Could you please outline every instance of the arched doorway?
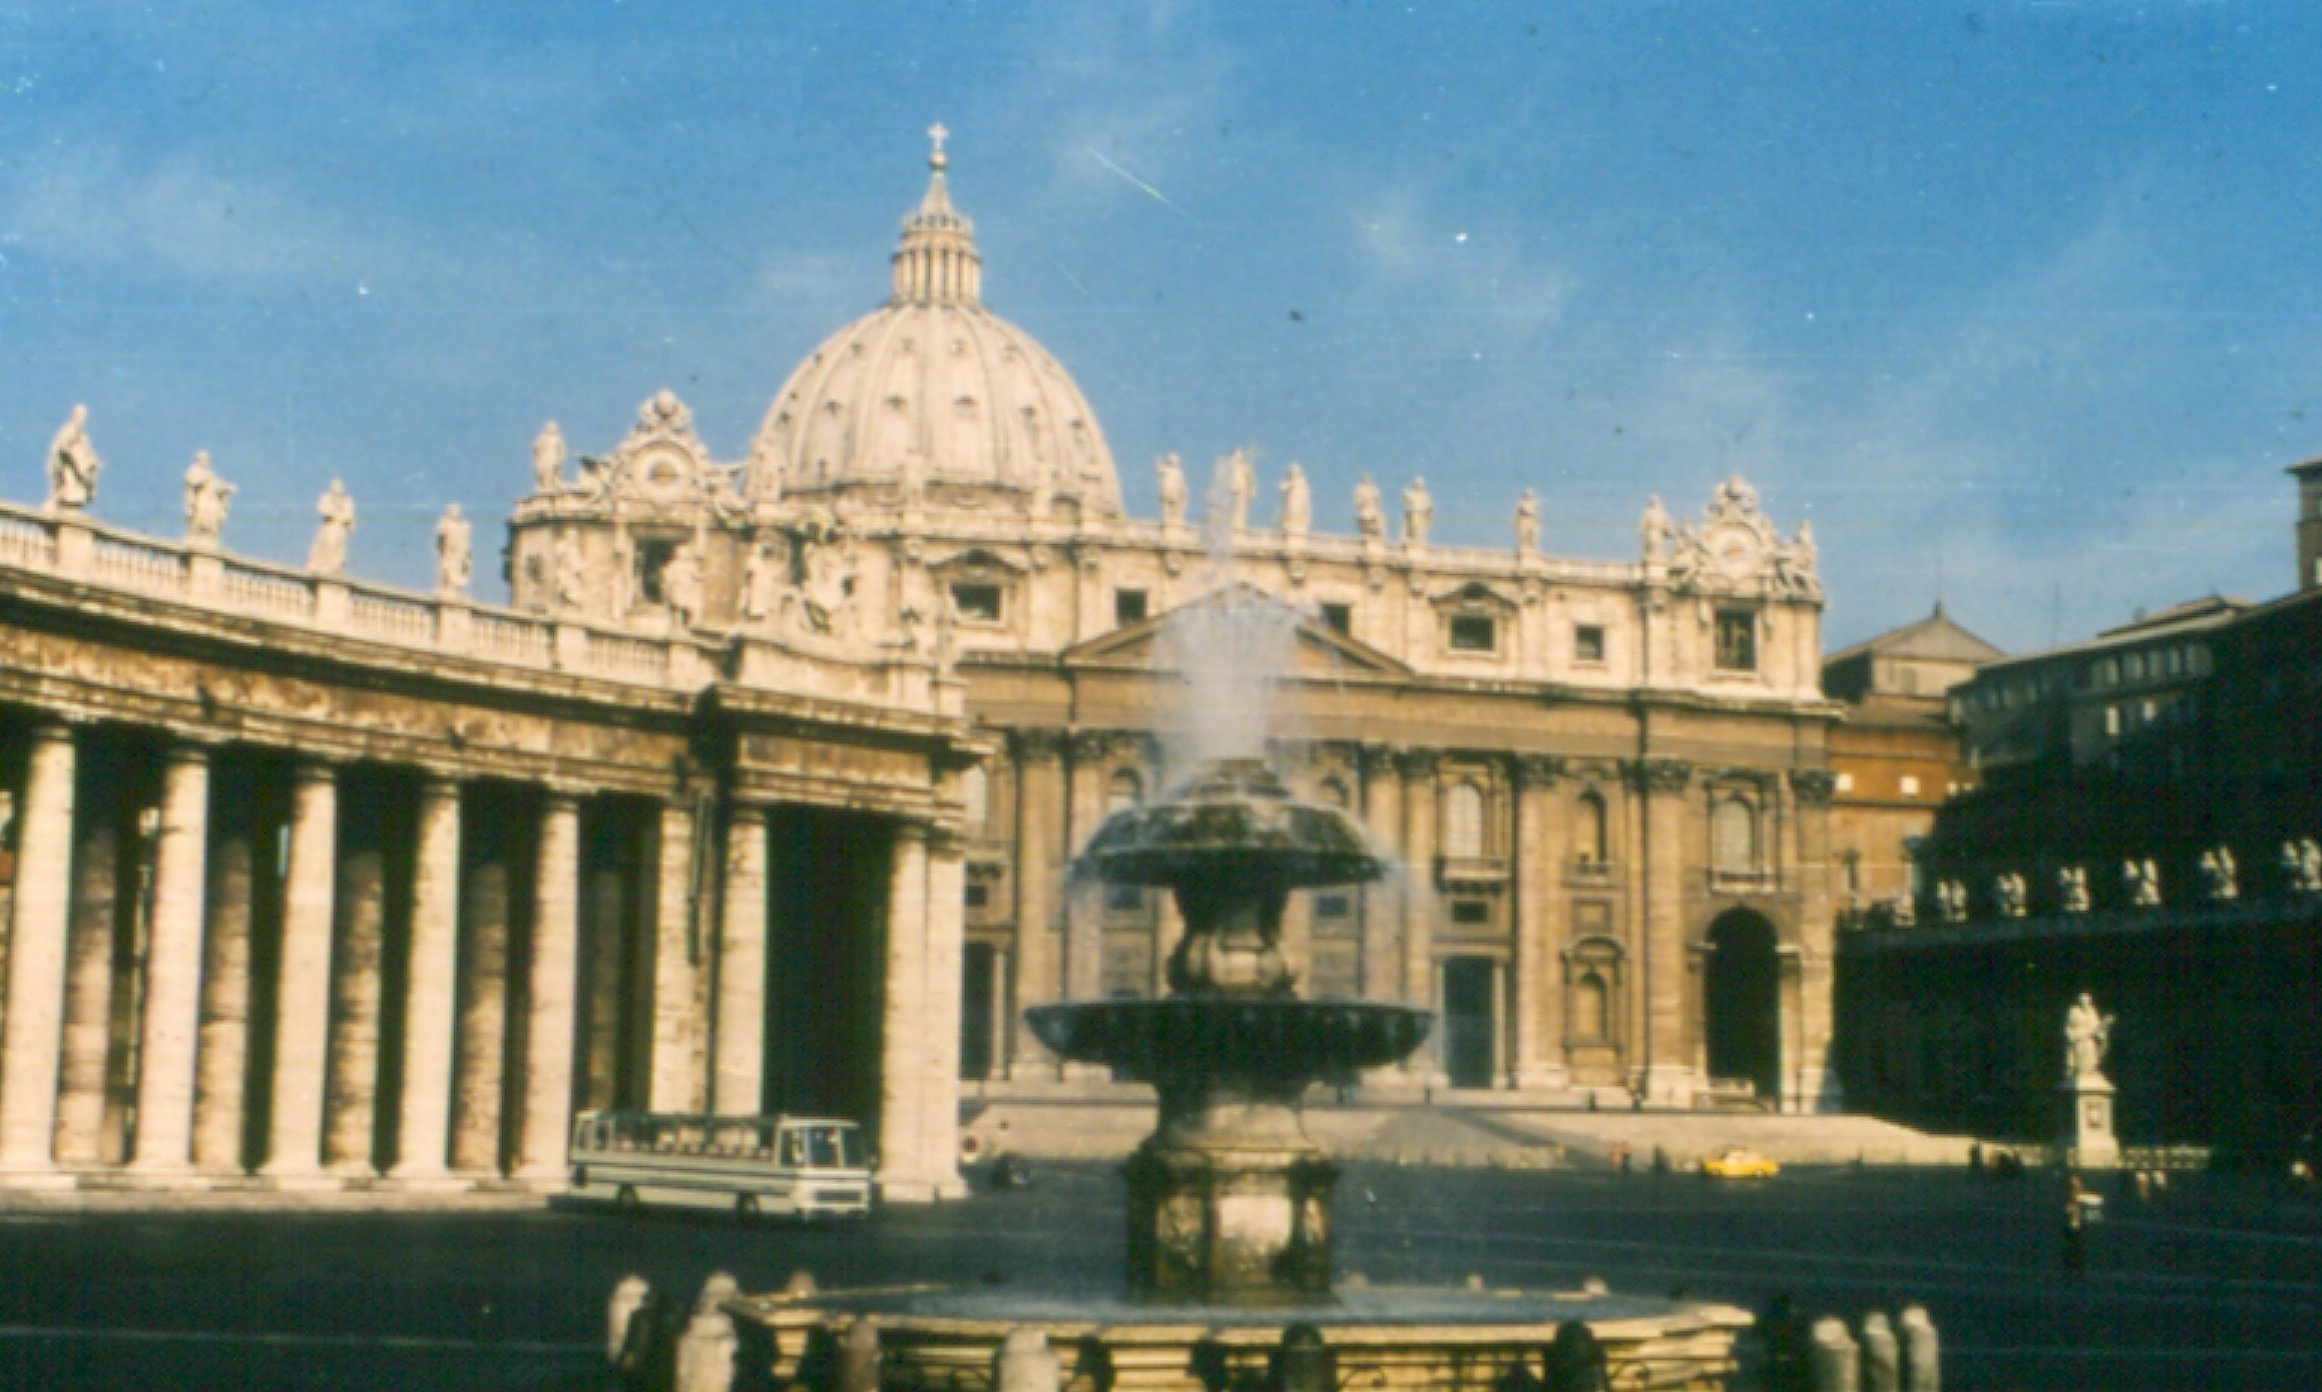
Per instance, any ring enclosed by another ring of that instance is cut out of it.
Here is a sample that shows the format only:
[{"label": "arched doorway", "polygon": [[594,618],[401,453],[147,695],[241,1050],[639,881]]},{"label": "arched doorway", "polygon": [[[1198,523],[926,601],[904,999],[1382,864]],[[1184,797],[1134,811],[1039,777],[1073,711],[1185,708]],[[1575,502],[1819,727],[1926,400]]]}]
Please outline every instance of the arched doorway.
[{"label": "arched doorway", "polygon": [[1780,1098],[1780,1061],[1779,974],[1774,926],[1761,915],[1746,909],[1731,909],[1710,926],[1704,985],[1706,1061],[1710,1079],[1751,1083],[1758,1098],[1771,1104]]}]

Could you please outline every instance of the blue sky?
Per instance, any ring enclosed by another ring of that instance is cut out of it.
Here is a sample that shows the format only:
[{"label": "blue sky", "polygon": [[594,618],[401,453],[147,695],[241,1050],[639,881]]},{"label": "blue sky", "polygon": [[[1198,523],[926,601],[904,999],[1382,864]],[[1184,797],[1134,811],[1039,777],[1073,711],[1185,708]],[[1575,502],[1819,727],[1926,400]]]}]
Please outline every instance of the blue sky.
[{"label": "blue sky", "polygon": [[2293,578],[2289,465],[2322,448],[2322,8],[2292,3],[1138,5],[76,4],[0,5],[0,497],[39,501],[42,447],[77,400],[106,461],[97,514],[176,535],[179,475],[198,447],[238,486],[228,545],[288,562],[303,557],[318,493],[343,475],[362,509],[351,569],[399,583],[425,580],[432,519],[446,500],[496,520],[528,484],[528,441],[552,417],[579,453],[607,450],[655,388],[676,388],[721,457],[737,458],[788,370],[835,327],[880,302],[898,221],[922,190],[928,124],[950,126],[954,198],[977,222],[988,302],[1055,352],[1098,410],[1135,512],[1152,514],[1151,458],[1256,446],[1267,481],[1296,459],[1315,482],[1318,525],[1348,529],[1355,477],[1429,478],[1443,541],[1505,544],[1515,495],[1537,487],[1556,551],[1625,558],[1647,494],[1690,517],[1726,472],[1746,473],[1785,528],[1812,517],[1824,554],[1830,648],[1920,616],[1940,591],[1961,621],[2012,650],[2070,638],[2184,597],[2284,592]]}]

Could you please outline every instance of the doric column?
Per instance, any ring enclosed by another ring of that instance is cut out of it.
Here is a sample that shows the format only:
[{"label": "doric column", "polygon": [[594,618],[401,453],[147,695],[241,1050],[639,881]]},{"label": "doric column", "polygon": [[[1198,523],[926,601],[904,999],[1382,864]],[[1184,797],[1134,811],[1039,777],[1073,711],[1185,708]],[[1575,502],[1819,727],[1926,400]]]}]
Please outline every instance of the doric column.
[{"label": "doric column", "polygon": [[698,952],[694,920],[694,868],[696,821],[689,804],[673,800],[661,808],[658,830],[655,924],[653,1038],[649,1106],[658,1111],[700,1111],[703,1104],[695,996]]},{"label": "doric column", "polygon": [[520,908],[517,823],[505,800],[495,796],[477,809],[478,815],[463,818],[464,870],[461,880],[460,977],[451,1150],[453,1169],[465,1175],[497,1174],[502,1162],[504,1099],[508,1032],[508,982],[511,922]]},{"label": "doric column", "polygon": [[933,1198],[928,1159],[922,1152],[925,1096],[928,897],[928,829],[920,823],[904,822],[895,828],[887,902],[878,1145],[880,1164],[877,1180],[883,1199],[921,1202]]},{"label": "doric column", "polygon": [[716,982],[715,1063],[712,1080],[712,1111],[724,1115],[756,1115],[763,1099],[767,968],[767,821],[764,807],[736,803],[728,817],[726,870]]},{"label": "doric column", "polygon": [[[1404,912],[1402,978],[1407,999],[1414,1004],[1441,1013],[1442,1007],[1433,947],[1433,918],[1439,902],[1434,891],[1439,754],[1432,750],[1405,750],[1397,755],[1397,769],[1402,781],[1402,848],[1410,884]],[[1440,1022],[1410,1066],[1423,1073],[1440,1074],[1444,1031]]]},{"label": "doric column", "polygon": [[1062,883],[1064,856],[1064,792],[1061,763],[1063,744],[1061,732],[1038,729],[1015,731],[1010,738],[1017,763],[1016,926],[1016,987],[1014,998],[1019,1022],[1014,1030],[1013,1069],[1036,1068],[1046,1060],[1045,1050],[1019,1020],[1023,1009],[1062,998],[1057,903]]},{"label": "doric column", "polygon": [[[1365,1000],[1404,1004],[1409,1000],[1402,988],[1399,951],[1403,908],[1396,880],[1381,880],[1361,888],[1361,994]],[[1401,785],[1394,766],[1394,749],[1383,745],[1366,745],[1360,752],[1364,823],[1375,844],[1398,852],[1402,842]]]},{"label": "doric column", "polygon": [[126,905],[121,892],[125,879],[134,885],[137,836],[125,823],[134,799],[116,753],[99,744],[88,749],[76,776],[78,809],[74,833],[60,1058],[56,1078],[54,1158],[67,1167],[94,1166],[117,1158],[106,1153],[106,1120],[117,988],[115,969]]},{"label": "doric column", "polygon": [[357,1179],[375,1174],[375,1140],[387,903],[384,789],[366,781],[341,812],[331,972],[331,1006],[323,1131],[324,1167],[336,1175]]},{"label": "doric column", "polygon": [[211,1174],[234,1174],[242,1171],[252,983],[251,956],[256,884],[256,777],[249,768],[221,767],[221,785],[215,798],[207,887],[208,907],[201,980],[192,1142],[193,1164]]},{"label": "doric column", "polygon": [[405,997],[397,1161],[391,1173],[396,1179],[425,1182],[447,1175],[455,1042],[462,803],[459,784],[448,777],[430,774],[423,781],[419,793],[409,961]]},{"label": "doric column", "polygon": [[132,1169],[149,1174],[179,1174],[192,1169],[192,1131],[203,946],[210,762],[207,748],[179,742],[166,753],[155,854],[151,932],[147,955]]},{"label": "doric column", "polygon": [[964,846],[958,836],[946,833],[934,836],[929,843],[926,983],[923,1022],[922,1128],[920,1150],[939,1199],[961,1198],[968,1192],[957,1171],[961,1025],[964,958]]},{"label": "doric column", "polygon": [[1797,769],[1790,774],[1798,848],[1800,991],[1795,1105],[1804,1111],[1835,1110],[1841,1103],[1838,1076],[1830,1069],[1828,1056],[1834,1029],[1834,922],[1830,856],[1830,803],[1836,782],[1832,774],[1822,769]]},{"label": "doric column", "polygon": [[[1062,880],[1067,889],[1063,998],[1079,1000],[1096,999],[1102,992],[1104,896],[1100,887],[1091,882],[1072,893],[1069,874]],[[1106,798],[1105,771],[1112,735],[1099,731],[1077,731],[1070,738],[1071,768],[1069,781],[1067,845],[1074,856],[1089,842],[1104,819]]]},{"label": "doric column", "polygon": [[268,1157],[260,1173],[297,1181],[320,1173],[326,1047],[328,1038],[337,816],[337,771],[327,764],[306,761],[295,768],[279,968]]},{"label": "doric column", "polygon": [[539,831],[525,1027],[525,1062],[521,1118],[514,1177],[539,1182],[563,1180],[569,1141],[578,980],[579,802],[574,792],[552,786],[546,790]]},{"label": "doric column", "polygon": [[75,742],[70,728],[58,722],[33,725],[24,803],[19,815],[18,869],[8,947],[5,1017],[0,1019],[0,1169],[26,1182],[53,1171],[53,1151],[70,894],[75,788]]},{"label": "doric column", "polygon": [[1634,780],[1643,802],[1644,843],[1642,851],[1645,903],[1641,960],[1646,1058],[1645,1089],[1651,1099],[1683,1105],[1690,1099],[1693,1075],[1688,1045],[1687,1010],[1694,1008],[1686,992],[1687,956],[1683,933],[1685,869],[1684,835],[1687,793],[1692,779],[1692,765],[1673,759],[1647,758],[1634,765]]},{"label": "doric column", "polygon": [[1561,944],[1555,939],[1552,900],[1556,893],[1556,838],[1552,824],[1553,788],[1561,763],[1552,755],[1524,754],[1514,761],[1518,808],[1514,844],[1516,895],[1514,1019],[1516,1085],[1523,1088],[1559,1088],[1567,1085],[1569,1076],[1562,1048],[1562,995],[1555,966]]}]

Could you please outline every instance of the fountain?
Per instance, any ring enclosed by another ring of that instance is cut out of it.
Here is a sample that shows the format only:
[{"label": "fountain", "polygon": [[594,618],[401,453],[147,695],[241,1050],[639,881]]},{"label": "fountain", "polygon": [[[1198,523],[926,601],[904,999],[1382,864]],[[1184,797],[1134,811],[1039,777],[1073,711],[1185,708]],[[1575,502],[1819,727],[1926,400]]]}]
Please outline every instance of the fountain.
[{"label": "fountain", "polygon": [[1426,1038],[1430,1013],[1404,1004],[1301,999],[1278,939],[1287,896],[1299,889],[1375,881],[1391,868],[1343,811],[1295,799],[1263,758],[1263,688],[1280,667],[1249,648],[1253,631],[1287,632],[1276,604],[1252,617],[1247,596],[1231,589],[1192,621],[1227,626],[1184,643],[1179,669],[1191,671],[1203,728],[1193,775],[1160,801],[1116,812],[1083,848],[1076,873],[1110,884],[1168,889],[1187,925],[1167,964],[1168,996],[1064,1003],[1028,1010],[1029,1027],[1060,1059],[1102,1065],[1158,1091],[1158,1124],[1127,1164],[1126,1298],[1008,1286],[785,1294],[731,1303],[729,1309],[774,1331],[785,1377],[835,1363],[839,1334],[876,1323],[882,1389],[933,1392],[981,1383],[1007,1350],[1068,1343],[1096,1387],[1182,1392],[1292,1384],[1333,1388],[1337,1359],[1359,1358],[1386,1388],[1485,1389],[1553,1347],[1608,1352],[1627,1373],[1620,1386],[1716,1388],[1730,1370],[1732,1337],[1749,1319],[1740,1309],[1581,1291],[1559,1295],[1477,1289],[1333,1288],[1332,1197],[1338,1169],[1304,1131],[1299,1102],[1308,1086],[1402,1061]]}]

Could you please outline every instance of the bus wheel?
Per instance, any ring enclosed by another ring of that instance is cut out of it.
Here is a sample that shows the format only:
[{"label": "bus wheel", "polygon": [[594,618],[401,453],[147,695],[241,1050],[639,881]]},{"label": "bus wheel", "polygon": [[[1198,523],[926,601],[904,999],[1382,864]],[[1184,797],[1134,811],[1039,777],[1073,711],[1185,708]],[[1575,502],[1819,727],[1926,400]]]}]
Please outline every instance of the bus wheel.
[{"label": "bus wheel", "polygon": [[628,1185],[621,1185],[617,1191],[614,1202],[615,1208],[624,1214],[636,1214],[641,1208],[641,1203],[633,1187]]},{"label": "bus wheel", "polygon": [[737,1198],[735,1208],[737,1218],[746,1221],[759,1217],[760,1209],[758,1197],[752,1194],[743,1194]]}]

